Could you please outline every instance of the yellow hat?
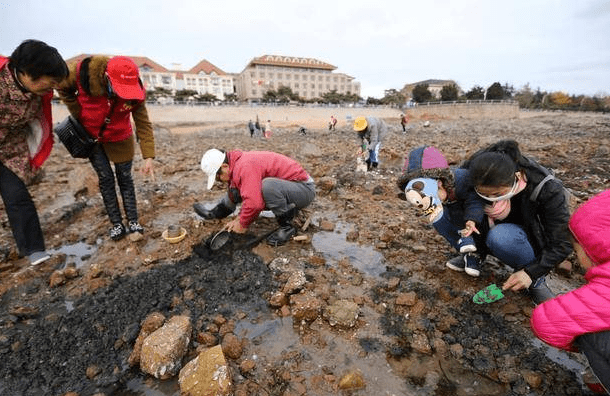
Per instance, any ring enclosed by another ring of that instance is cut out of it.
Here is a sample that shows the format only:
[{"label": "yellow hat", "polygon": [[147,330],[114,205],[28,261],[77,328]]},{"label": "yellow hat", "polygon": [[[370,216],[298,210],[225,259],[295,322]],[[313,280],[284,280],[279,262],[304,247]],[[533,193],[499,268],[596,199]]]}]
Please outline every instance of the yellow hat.
[{"label": "yellow hat", "polygon": [[354,131],[358,132],[362,131],[366,129],[368,125],[365,117],[359,116],[361,117],[357,117],[354,121],[354,127],[353,125]]}]

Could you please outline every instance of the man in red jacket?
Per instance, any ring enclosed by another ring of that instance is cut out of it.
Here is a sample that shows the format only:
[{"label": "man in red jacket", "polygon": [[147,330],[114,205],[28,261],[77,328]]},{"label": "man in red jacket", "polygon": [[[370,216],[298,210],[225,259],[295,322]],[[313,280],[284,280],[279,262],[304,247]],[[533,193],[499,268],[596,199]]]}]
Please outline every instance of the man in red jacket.
[{"label": "man in red jacket", "polygon": [[281,227],[267,238],[267,242],[273,246],[283,245],[297,233],[292,222],[299,210],[307,207],[315,198],[315,186],[314,181],[298,162],[281,154],[265,151],[241,151],[237,150],[225,152],[217,149],[210,149],[202,157],[201,168],[207,176],[207,190],[211,189],[217,179],[228,184],[228,192],[216,206],[208,211],[202,203],[194,203],[194,211],[205,219],[217,219],[226,217],[234,211],[237,204],[241,202],[242,206],[238,217],[228,223],[226,228],[231,232],[244,233],[260,212],[266,209],[274,213]]}]

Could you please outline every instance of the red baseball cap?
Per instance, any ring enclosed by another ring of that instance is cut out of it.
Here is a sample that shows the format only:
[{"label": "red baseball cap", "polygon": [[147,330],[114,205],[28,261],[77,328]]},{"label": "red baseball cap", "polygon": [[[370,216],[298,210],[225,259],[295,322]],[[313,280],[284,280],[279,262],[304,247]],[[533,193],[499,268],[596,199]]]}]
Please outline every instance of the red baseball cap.
[{"label": "red baseball cap", "polygon": [[122,56],[117,56],[110,59],[107,64],[106,73],[114,91],[120,98],[130,100],[144,100],[145,96],[145,91],[139,80],[139,70],[137,66],[130,58]]}]

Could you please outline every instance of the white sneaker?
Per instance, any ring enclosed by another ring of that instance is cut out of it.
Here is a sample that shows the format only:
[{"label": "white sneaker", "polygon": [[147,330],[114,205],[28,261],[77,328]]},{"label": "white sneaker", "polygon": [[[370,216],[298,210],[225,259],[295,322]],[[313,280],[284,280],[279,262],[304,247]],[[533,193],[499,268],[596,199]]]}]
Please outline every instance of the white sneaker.
[{"label": "white sneaker", "polygon": [[35,252],[29,255],[28,258],[30,265],[35,266],[44,262],[48,260],[51,256],[44,251],[40,251],[42,252]]}]

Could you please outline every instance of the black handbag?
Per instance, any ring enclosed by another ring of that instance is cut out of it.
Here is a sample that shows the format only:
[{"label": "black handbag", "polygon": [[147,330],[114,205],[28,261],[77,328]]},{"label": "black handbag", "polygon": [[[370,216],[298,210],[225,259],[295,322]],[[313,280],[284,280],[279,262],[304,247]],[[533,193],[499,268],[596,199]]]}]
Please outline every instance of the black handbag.
[{"label": "black handbag", "polygon": [[93,138],[80,123],[80,122],[70,115],[53,129],[59,139],[74,158],[89,158],[92,152],[94,147],[97,143],[97,139]]}]

